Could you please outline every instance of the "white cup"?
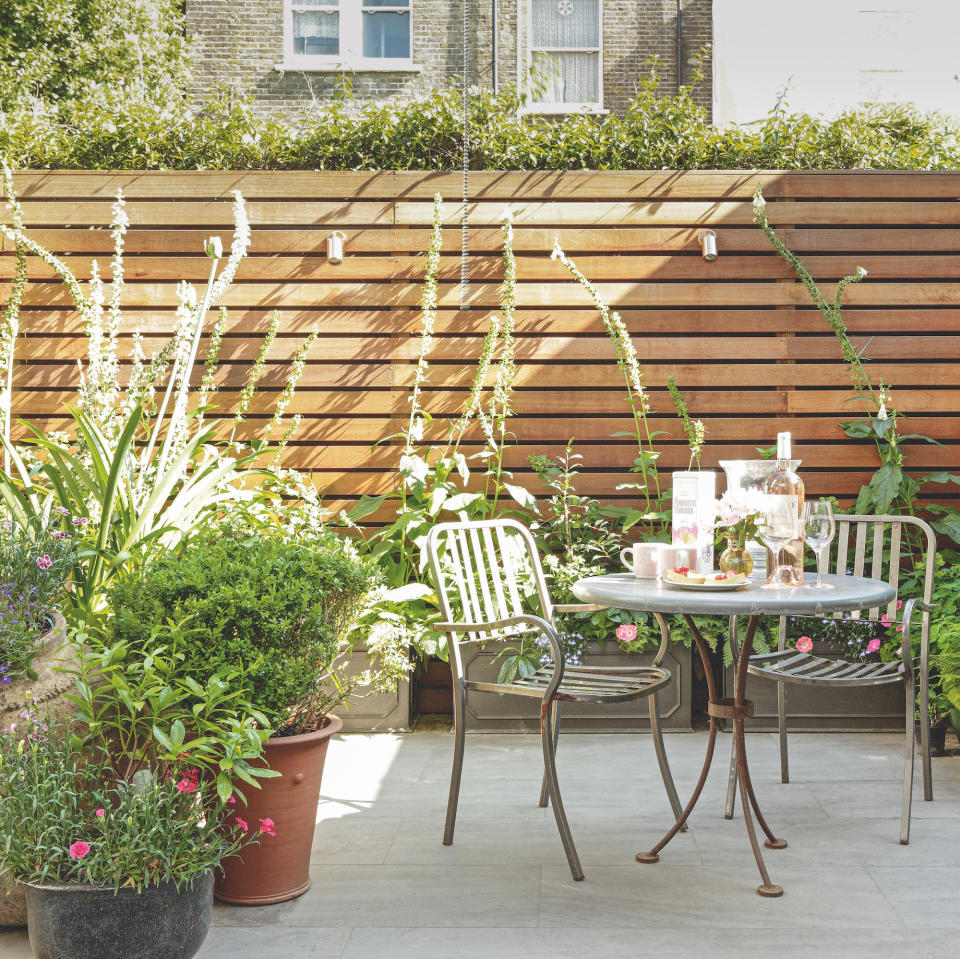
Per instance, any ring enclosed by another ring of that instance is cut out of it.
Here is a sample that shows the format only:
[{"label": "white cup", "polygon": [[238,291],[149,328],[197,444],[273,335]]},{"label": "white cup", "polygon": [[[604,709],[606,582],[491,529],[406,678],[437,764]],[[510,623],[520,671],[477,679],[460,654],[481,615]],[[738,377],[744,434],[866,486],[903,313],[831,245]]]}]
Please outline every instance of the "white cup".
[{"label": "white cup", "polygon": [[671,569],[680,568],[693,568],[691,561],[691,557],[696,555],[695,551],[685,547],[680,547],[672,545],[664,545],[662,548],[661,559],[662,571],[665,572]]},{"label": "white cup", "polygon": [[621,550],[620,556],[624,566],[640,579],[658,579],[661,575],[663,550],[667,548],[665,544],[659,543],[638,543]]}]

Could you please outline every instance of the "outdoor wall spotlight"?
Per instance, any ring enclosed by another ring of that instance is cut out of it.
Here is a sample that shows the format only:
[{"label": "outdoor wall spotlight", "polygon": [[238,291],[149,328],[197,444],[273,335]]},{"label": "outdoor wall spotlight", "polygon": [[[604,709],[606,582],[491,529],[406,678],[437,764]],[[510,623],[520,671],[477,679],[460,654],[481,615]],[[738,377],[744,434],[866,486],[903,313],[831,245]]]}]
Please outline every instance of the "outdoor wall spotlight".
[{"label": "outdoor wall spotlight", "polygon": [[711,230],[701,230],[698,235],[698,239],[701,245],[703,258],[708,262],[714,261],[718,257],[716,239],[716,233]]},{"label": "outdoor wall spotlight", "polygon": [[326,241],[327,253],[327,259],[330,264],[341,264],[343,257],[343,245],[346,238],[345,234],[339,231],[335,231],[328,236]]}]

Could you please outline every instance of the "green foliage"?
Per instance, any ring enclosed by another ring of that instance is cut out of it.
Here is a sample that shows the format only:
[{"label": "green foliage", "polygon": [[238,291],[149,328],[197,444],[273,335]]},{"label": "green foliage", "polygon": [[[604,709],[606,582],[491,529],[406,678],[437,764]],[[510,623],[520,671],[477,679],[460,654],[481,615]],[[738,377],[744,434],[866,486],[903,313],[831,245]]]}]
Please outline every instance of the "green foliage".
[{"label": "green foliage", "polygon": [[12,111],[25,104],[32,110],[47,105],[55,109],[79,101],[89,104],[172,105],[181,99],[186,76],[186,51],[182,2],[175,0],[31,0],[4,0],[0,29],[0,110]]},{"label": "green foliage", "polygon": [[294,542],[263,535],[196,536],[177,552],[162,555],[142,569],[117,581],[109,595],[113,616],[109,624],[111,638],[145,654],[153,653],[159,627],[171,620],[183,624],[203,640],[182,644],[178,673],[205,684],[216,675],[238,668],[250,701],[282,736],[319,728],[325,713],[349,693],[349,682],[339,672],[349,651],[344,637],[375,577],[373,564],[358,555],[352,544],[329,531],[311,541]]},{"label": "green foliage", "polygon": [[255,763],[270,732],[268,719],[249,703],[243,667],[224,667],[201,682],[184,666],[197,646],[204,647],[205,630],[170,622],[153,625],[144,646],[133,646],[122,640],[114,642],[101,630],[79,632],[71,641],[78,663],[74,692],[67,694],[77,707],[76,719],[83,724],[85,742],[109,752],[113,766],[124,781],[143,768],[160,777],[173,772],[182,756],[214,782],[223,801],[234,791],[235,780],[255,785],[255,778],[273,774]]},{"label": "green foliage", "polygon": [[[292,125],[257,112],[249,102],[229,97],[191,107],[173,96],[142,104],[119,98],[108,112],[96,102],[75,102],[60,114],[16,106],[0,125],[0,152],[14,166],[28,168],[182,169],[455,170],[461,165],[462,103],[459,91],[447,90],[409,101],[394,100],[355,105],[348,92],[331,101],[321,102]],[[851,110],[833,120],[776,110],[761,124],[747,128],[714,129],[686,87],[675,95],[660,96],[655,72],[651,68],[626,116],[572,115],[556,119],[518,111],[520,99],[512,89],[495,96],[486,91],[471,93],[469,108],[470,165],[474,169],[560,170],[571,169],[955,169],[960,167],[960,142],[954,121],[899,105]]]},{"label": "green foliage", "polygon": [[48,613],[60,606],[65,582],[69,576],[78,552],[78,543],[85,519],[72,524],[69,512],[61,507],[37,517],[37,525],[23,525],[0,521],[0,685],[30,672],[30,664],[37,651],[39,639],[48,626]]},{"label": "green foliage", "polygon": [[172,777],[141,776],[131,782],[116,779],[106,753],[83,751],[78,741],[60,730],[52,730],[31,710],[12,728],[0,733],[0,869],[23,881],[48,884],[71,882],[138,889],[171,881],[179,887],[210,871],[253,839],[234,822],[227,825],[228,806],[210,800],[209,789],[187,765]]}]

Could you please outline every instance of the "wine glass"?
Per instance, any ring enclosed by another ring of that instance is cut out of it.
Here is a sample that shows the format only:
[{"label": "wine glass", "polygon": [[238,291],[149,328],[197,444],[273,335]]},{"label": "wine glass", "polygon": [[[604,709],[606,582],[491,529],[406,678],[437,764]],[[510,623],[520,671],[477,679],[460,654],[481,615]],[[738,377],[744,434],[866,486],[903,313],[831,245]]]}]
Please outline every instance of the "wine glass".
[{"label": "wine glass", "polygon": [[821,500],[814,502],[806,502],[804,508],[804,541],[815,554],[817,563],[817,580],[815,588],[821,589],[832,588],[822,581],[820,556],[822,552],[828,547],[835,535],[835,522],[832,507],[829,501]]},{"label": "wine glass", "polygon": [[781,554],[786,545],[799,537],[799,520],[796,510],[796,500],[789,497],[769,496],[768,507],[761,520],[759,532],[761,540],[771,551],[775,567],[767,585],[771,588],[796,585],[793,568],[781,562]]}]

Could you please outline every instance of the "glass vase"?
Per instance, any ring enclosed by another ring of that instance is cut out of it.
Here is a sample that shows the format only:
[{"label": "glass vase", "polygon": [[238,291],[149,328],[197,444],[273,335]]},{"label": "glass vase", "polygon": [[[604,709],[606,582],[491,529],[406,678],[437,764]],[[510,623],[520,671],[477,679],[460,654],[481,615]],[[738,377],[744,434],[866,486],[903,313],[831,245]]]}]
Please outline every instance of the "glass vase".
[{"label": "glass vase", "polygon": [[738,536],[725,536],[727,545],[719,560],[719,568],[726,573],[742,573],[746,576],[750,575],[754,567],[754,560],[746,545],[739,542]]}]

